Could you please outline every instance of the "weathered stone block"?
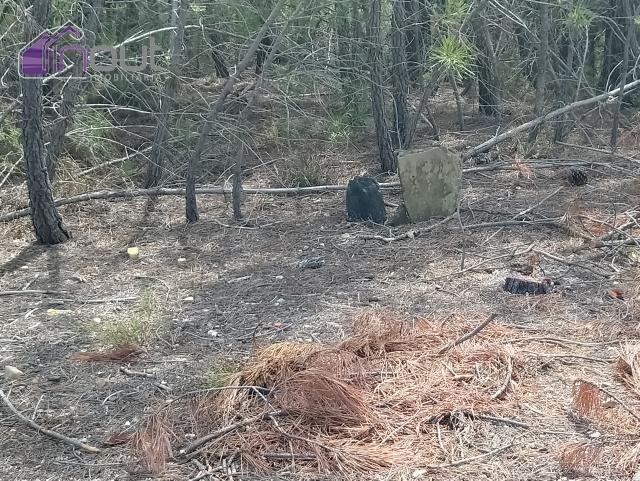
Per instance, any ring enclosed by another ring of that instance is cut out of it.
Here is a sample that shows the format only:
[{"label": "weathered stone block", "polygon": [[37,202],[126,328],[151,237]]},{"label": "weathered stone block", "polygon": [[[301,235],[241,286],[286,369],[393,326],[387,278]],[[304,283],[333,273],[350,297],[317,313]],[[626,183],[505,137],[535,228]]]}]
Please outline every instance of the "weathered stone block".
[{"label": "weathered stone block", "polygon": [[447,216],[456,211],[461,182],[462,174],[462,161],[459,155],[443,147],[430,147],[425,149],[408,151],[401,153],[398,158],[399,177],[402,185],[404,204],[409,217],[414,222],[425,220],[433,217]]}]

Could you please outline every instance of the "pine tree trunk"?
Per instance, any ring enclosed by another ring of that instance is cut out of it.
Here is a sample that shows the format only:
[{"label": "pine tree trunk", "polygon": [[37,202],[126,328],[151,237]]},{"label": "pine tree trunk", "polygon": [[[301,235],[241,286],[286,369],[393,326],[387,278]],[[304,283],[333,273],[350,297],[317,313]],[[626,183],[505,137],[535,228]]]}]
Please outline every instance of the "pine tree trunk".
[{"label": "pine tree trunk", "polygon": [[176,15],[176,29],[171,41],[171,62],[165,86],[164,94],[161,100],[160,112],[157,119],[157,126],[154,136],[149,164],[147,170],[145,182],[145,189],[160,185],[164,174],[164,167],[167,150],[166,142],[169,134],[168,125],[171,111],[175,105],[181,59],[181,53],[184,37],[184,26],[187,20],[189,9],[189,0],[178,0],[179,6],[172,5],[172,17],[173,15],[173,8],[177,8]]},{"label": "pine tree trunk", "polygon": [[370,44],[369,49],[369,65],[371,81],[371,87],[372,107],[374,120],[376,131],[376,136],[382,171],[389,172],[397,172],[397,158],[392,146],[386,119],[383,88],[383,57],[382,38],[380,25],[381,21],[381,0],[372,0],[370,3],[370,12],[368,28],[368,36]]},{"label": "pine tree trunk", "polygon": [[[22,142],[27,174],[27,184],[29,195],[31,215],[36,237],[41,244],[50,245],[62,243],[71,238],[71,233],[66,227],[55,205],[52,191],[52,187],[48,173],[44,143],[44,134],[42,120],[42,80],[38,78],[21,78],[22,96]],[[47,23],[48,9],[48,0],[35,0],[31,3],[32,11],[26,10],[25,15],[24,37],[26,45],[32,41]]]},{"label": "pine tree trunk", "polygon": [[392,74],[394,117],[394,147],[399,148],[405,148],[408,111],[407,106],[407,97],[409,86],[409,76],[407,67],[405,33],[405,0],[394,0],[393,4],[392,23]]},{"label": "pine tree trunk", "polygon": [[477,47],[481,54],[478,60],[478,101],[480,113],[490,116],[497,116],[500,123],[500,102],[498,93],[500,89],[498,78],[498,64],[488,23],[482,13],[482,8],[480,12],[475,18],[473,22]]},{"label": "pine tree trunk", "polygon": [[[550,30],[549,5],[543,2],[539,4],[540,20],[540,27],[539,31],[540,43],[538,51],[538,58],[536,84],[536,93],[534,109],[534,115],[539,118],[544,111],[546,88],[546,81],[549,59],[549,34]],[[532,145],[536,140],[542,125],[542,123],[531,130],[528,141]]]},{"label": "pine tree trunk", "polygon": [[[573,66],[574,64],[574,55],[575,47],[572,34],[570,31],[566,53],[566,68],[564,78],[560,87],[561,97],[561,101],[566,104],[571,103],[576,90],[574,78],[575,74]],[[567,115],[561,115],[555,125],[554,142],[560,142],[564,141],[571,131],[571,122],[566,120]]]}]

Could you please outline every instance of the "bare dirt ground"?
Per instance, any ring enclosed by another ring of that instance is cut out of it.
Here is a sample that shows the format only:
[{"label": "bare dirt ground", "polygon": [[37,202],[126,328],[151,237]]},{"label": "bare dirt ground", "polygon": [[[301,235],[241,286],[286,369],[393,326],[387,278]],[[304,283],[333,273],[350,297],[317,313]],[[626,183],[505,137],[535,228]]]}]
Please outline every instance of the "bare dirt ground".
[{"label": "bare dirt ground", "polygon": [[[146,199],[71,205],[61,209],[75,239],[60,247],[36,247],[27,218],[0,225],[0,365],[19,367],[25,375],[14,381],[0,380],[0,387],[22,413],[44,426],[105,449],[98,455],[85,454],[33,431],[0,408],[0,480],[192,479],[200,470],[192,464],[170,463],[164,475],[142,475],[129,445],[103,446],[114,433],[134,433],[148,413],[187,392],[218,385],[220,376],[248,359],[255,345],[287,340],[334,342],[347,336],[358,313],[379,306],[409,318],[427,317],[443,324],[456,317],[471,328],[492,313],[497,313],[496,323],[508,330],[517,354],[536,364],[535,375],[522,394],[515,383],[509,397],[523,396],[513,417],[529,428],[475,419],[472,430],[451,441],[457,448],[436,453],[430,464],[444,464],[478,455],[509,442],[510,448],[477,461],[438,470],[414,471],[421,466],[397,465],[370,475],[385,479],[419,479],[531,480],[588,479],[561,464],[562,453],[568,444],[598,441],[605,451],[603,460],[591,469],[591,479],[629,479],[638,468],[637,442],[628,436],[640,425],[617,401],[612,403],[608,424],[588,425],[571,416],[574,382],[582,378],[608,390],[631,411],[640,412],[639,401],[613,373],[621,344],[640,342],[640,322],[637,248],[628,246],[572,251],[585,242],[573,231],[543,225],[461,228],[465,226],[511,219],[563,186],[562,190],[529,213],[533,220],[561,218],[565,226],[580,218],[583,235],[598,237],[629,220],[622,214],[640,206],[640,190],[637,166],[620,159],[556,149],[543,161],[530,163],[536,177],[527,179],[514,170],[489,170],[465,175],[460,217],[417,237],[388,243],[364,238],[373,234],[387,236],[425,228],[436,221],[396,229],[345,222],[344,193],[294,197],[249,196],[244,207],[254,227],[236,226],[230,219],[230,206],[218,197],[201,197],[202,222],[185,226],[181,199],[164,198],[145,215]],[[126,335],[139,336],[147,352],[124,367],[156,373],[155,378],[124,375],[117,364],[77,362],[71,358],[77,352],[102,348]],[[514,295],[501,290],[506,276],[520,276],[514,263],[532,267],[534,278],[548,277],[559,283],[555,293],[541,296]],[[590,178],[585,187],[568,187],[561,174],[562,168],[577,159]],[[371,167],[371,152],[354,155],[346,169],[337,158],[335,167],[344,178]],[[4,213],[18,207],[24,191],[17,186],[0,193]],[[301,269],[300,260],[320,256],[326,263],[319,269]],[[284,478],[296,470],[288,461],[275,464]],[[130,245],[140,247],[140,260],[131,260],[125,252]],[[461,134],[444,139],[462,145],[473,141]],[[530,247],[550,254],[516,254]],[[399,193],[389,192],[385,199],[398,204]],[[334,472],[329,478],[348,477]],[[19,289],[25,293],[1,295]]]}]

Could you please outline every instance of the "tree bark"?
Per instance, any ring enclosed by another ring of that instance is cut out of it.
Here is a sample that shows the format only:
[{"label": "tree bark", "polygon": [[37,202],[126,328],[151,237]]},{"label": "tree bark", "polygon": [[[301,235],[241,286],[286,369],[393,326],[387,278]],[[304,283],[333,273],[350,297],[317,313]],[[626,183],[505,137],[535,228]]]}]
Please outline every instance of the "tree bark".
[{"label": "tree bark", "polygon": [[145,188],[151,188],[159,185],[163,179],[165,159],[167,152],[166,144],[169,133],[168,125],[171,111],[175,107],[177,89],[179,82],[179,72],[182,57],[181,53],[184,37],[184,26],[187,20],[189,9],[189,0],[179,0],[179,6],[172,4],[172,20],[176,7],[176,30],[171,40],[170,57],[170,66],[161,101],[160,112],[157,118],[157,127],[155,133],[145,181]]},{"label": "tree bark", "polygon": [[369,63],[371,86],[372,107],[376,131],[376,136],[382,171],[389,172],[397,172],[397,158],[396,154],[393,150],[388,128],[385,111],[383,87],[383,59],[382,38],[380,25],[381,21],[381,0],[372,0],[370,3],[370,12],[368,28],[368,36],[370,44],[369,49]]},{"label": "tree bark", "polygon": [[223,109],[225,100],[231,92],[238,78],[246,69],[249,65],[253,57],[256,53],[263,38],[269,28],[279,14],[286,1],[287,0],[278,0],[267,19],[241,61],[237,64],[235,73],[227,79],[222,91],[215,103],[211,104],[206,120],[203,124],[197,144],[192,154],[189,159],[186,181],[185,210],[187,222],[195,222],[199,219],[196,194],[196,178],[200,171],[201,158],[214,122],[216,122],[220,113]]},{"label": "tree bark", "polygon": [[392,27],[392,75],[393,95],[394,117],[394,147],[404,149],[405,147],[408,111],[407,106],[407,96],[409,88],[409,76],[407,64],[406,51],[407,43],[405,35],[406,28],[405,9],[405,0],[393,0]]},{"label": "tree bark", "polygon": [[475,31],[475,36],[477,48],[481,53],[479,60],[478,73],[478,100],[480,113],[485,115],[498,117],[499,123],[501,113],[499,95],[500,88],[498,78],[498,64],[488,23],[483,15],[487,9],[485,8],[480,8],[472,23]]},{"label": "tree bark", "polygon": [[[22,94],[22,136],[23,150],[27,174],[27,184],[29,195],[31,215],[36,237],[41,244],[50,245],[62,243],[71,238],[71,233],[66,227],[55,205],[52,192],[52,187],[48,173],[44,143],[44,134],[42,120],[42,80],[38,78],[21,78]],[[26,44],[32,41],[42,30],[47,23],[49,5],[47,0],[32,0],[29,4],[33,9],[25,11],[24,39]]]},{"label": "tree bark", "polygon": [[[564,69],[565,73],[564,77],[561,81],[560,91],[561,93],[561,100],[567,99],[567,103],[574,97],[575,89],[576,91],[574,78],[575,74],[573,66],[574,64],[574,58],[575,46],[573,38],[573,34],[570,30],[568,34],[567,48],[565,53],[566,57],[566,64]],[[558,120],[555,126],[554,137],[554,142],[560,142],[564,141],[571,131],[571,121],[566,121],[566,115],[562,115]]]}]

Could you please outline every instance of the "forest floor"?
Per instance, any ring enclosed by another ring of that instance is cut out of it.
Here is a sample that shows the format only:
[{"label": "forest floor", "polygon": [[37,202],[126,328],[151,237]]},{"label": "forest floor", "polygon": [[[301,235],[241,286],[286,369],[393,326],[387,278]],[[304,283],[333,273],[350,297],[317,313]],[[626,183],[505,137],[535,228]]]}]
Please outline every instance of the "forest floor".
[{"label": "forest floor", "polygon": [[[527,375],[509,382],[504,401],[514,403],[510,415],[526,426],[468,418],[461,429],[435,426],[424,436],[439,437],[442,450],[428,455],[423,464],[445,464],[467,458],[460,466],[423,469],[410,459],[370,474],[372,479],[504,480],[629,479],[638,468],[639,442],[629,437],[640,425],[628,411],[640,412],[640,401],[614,373],[621,348],[640,344],[640,276],[638,247],[627,246],[578,249],[585,241],[565,229],[540,225],[460,227],[513,219],[532,206],[531,219],[560,219],[567,225],[579,225],[583,236],[599,237],[630,220],[625,213],[640,207],[640,183],[637,164],[591,152],[556,147],[529,164],[535,176],[527,179],[508,156],[487,166],[508,168],[465,174],[459,217],[414,238],[387,242],[365,238],[371,235],[391,236],[428,227],[436,221],[395,228],[346,222],[344,193],[284,197],[248,196],[244,209],[252,224],[240,227],[230,220],[230,206],[220,196],[200,197],[201,222],[185,226],[182,199],[164,197],[150,210],[144,198],[115,202],[99,201],[62,207],[61,211],[75,238],[56,248],[35,246],[28,217],[0,225],[0,366],[13,365],[25,373],[16,380],[0,379],[0,386],[19,411],[46,427],[105,449],[98,455],[82,453],[26,427],[0,405],[0,480],[40,480],[193,479],[201,469],[195,465],[170,462],[163,475],[142,475],[128,444],[118,444],[118,436],[135,433],[149,413],[183,394],[220,384],[220,378],[249,359],[256,346],[287,340],[318,343],[339,341],[350,335],[354,320],[365,310],[380,308],[406,319],[428,318],[440,326],[455,318],[468,331],[492,313],[514,356],[527,366]],[[572,415],[574,382],[584,379],[614,395],[616,400],[601,401],[606,413],[591,424]],[[71,357],[79,352],[101,349],[128,339],[141,342],[146,352],[127,363],[81,362]],[[537,296],[511,294],[503,290],[505,278],[529,268],[534,279],[550,278],[558,283],[554,293]],[[343,184],[353,175],[372,168],[372,148],[334,160]],[[567,447],[594,442],[603,453],[584,475],[566,459]],[[568,186],[561,172],[574,161],[590,176],[584,187]],[[21,185],[0,191],[2,212],[13,210],[26,196]],[[273,461],[279,472],[264,479],[295,476],[291,460]],[[302,269],[300,261],[321,256],[325,265],[316,269]],[[119,366],[155,374],[154,379],[124,374]],[[450,134],[444,140],[473,146],[473,139]],[[128,258],[127,247],[139,247],[140,260]],[[312,461],[297,471],[309,477],[314,470]],[[386,200],[398,204],[399,192],[386,192]],[[347,472],[327,475],[332,480],[355,476]],[[260,171],[248,183],[260,185]],[[235,479],[215,473],[209,479]],[[506,449],[486,455],[506,443]],[[177,439],[175,447],[189,441]]]}]

